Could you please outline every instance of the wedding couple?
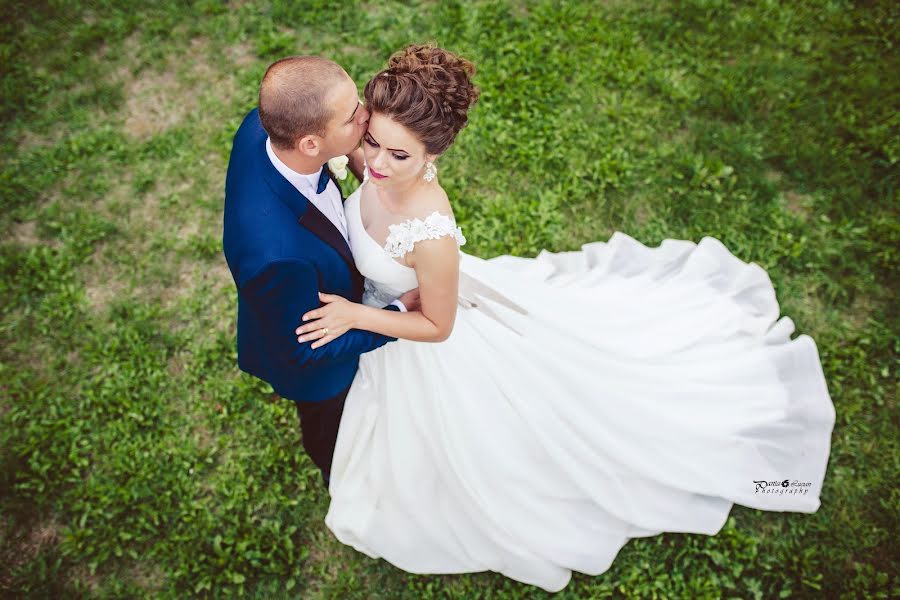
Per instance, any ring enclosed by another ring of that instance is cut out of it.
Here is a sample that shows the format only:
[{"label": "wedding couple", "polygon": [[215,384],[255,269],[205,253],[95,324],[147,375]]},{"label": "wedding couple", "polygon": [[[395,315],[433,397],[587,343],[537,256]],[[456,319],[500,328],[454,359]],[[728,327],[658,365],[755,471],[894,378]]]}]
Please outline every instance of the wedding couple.
[{"label": "wedding couple", "polygon": [[[323,474],[332,498],[325,523],[342,542],[413,573],[458,573],[491,570],[553,592],[566,587],[573,570],[594,575],[605,572],[627,539],[669,532],[718,533],[734,503],[763,510],[813,513],[818,509],[835,416],[814,340],[805,334],[792,339],[793,321],[781,316],[770,278],[758,264],[740,261],[718,239],[667,240],[651,248],[620,232],[571,252],[542,252],[535,258],[501,256],[486,260],[459,251],[465,240],[437,174],[437,160],[452,144],[478,95],[471,62],[433,45],[412,45],[399,52],[365,86],[365,105],[359,101],[355,84],[339,65],[319,57],[290,57],[270,65],[260,86],[259,107],[248,114],[235,135],[226,182],[224,249],[238,292],[238,361],[241,369],[270,383],[281,396],[296,401],[305,449]],[[362,185],[344,201],[327,161],[345,155]]]}]

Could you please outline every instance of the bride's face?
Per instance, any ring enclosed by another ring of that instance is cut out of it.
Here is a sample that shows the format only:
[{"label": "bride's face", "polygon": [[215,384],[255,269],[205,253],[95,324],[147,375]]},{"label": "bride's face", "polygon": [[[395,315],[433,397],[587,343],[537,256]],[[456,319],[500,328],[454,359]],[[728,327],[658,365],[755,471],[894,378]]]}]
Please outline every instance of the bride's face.
[{"label": "bride's face", "polygon": [[424,146],[409,129],[385,115],[378,113],[371,113],[368,130],[363,139],[364,152],[370,175],[370,181],[380,187],[396,186],[407,184],[423,176],[426,161],[434,160],[435,156],[427,154]]}]

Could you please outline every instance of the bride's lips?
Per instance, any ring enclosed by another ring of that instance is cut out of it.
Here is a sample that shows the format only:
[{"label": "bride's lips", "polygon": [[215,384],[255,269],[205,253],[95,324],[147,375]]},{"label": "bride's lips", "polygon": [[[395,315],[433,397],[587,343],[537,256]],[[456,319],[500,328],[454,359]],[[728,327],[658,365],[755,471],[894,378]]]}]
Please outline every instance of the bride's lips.
[{"label": "bride's lips", "polygon": [[386,176],[381,174],[369,167],[369,171],[372,176],[377,179],[382,179],[388,177]]}]

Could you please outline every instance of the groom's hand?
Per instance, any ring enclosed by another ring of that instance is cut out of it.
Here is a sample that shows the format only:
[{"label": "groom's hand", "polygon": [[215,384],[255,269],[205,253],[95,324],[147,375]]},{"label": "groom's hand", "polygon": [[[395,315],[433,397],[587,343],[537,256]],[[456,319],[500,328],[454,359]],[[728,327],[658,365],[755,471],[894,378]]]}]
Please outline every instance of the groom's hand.
[{"label": "groom's hand", "polygon": [[421,305],[420,301],[419,288],[414,289],[406,292],[397,299],[404,305],[408,312],[421,311]]}]

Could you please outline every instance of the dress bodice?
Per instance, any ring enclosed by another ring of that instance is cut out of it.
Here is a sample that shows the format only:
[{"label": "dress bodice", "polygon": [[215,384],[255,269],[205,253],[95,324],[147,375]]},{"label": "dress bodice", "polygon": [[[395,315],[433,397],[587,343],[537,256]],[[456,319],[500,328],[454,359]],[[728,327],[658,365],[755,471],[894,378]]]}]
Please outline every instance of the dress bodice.
[{"label": "dress bodice", "polygon": [[418,286],[415,270],[399,262],[396,258],[401,258],[414,247],[415,243],[427,239],[435,239],[452,234],[460,246],[466,242],[461,230],[450,217],[436,211],[424,219],[411,219],[389,227],[390,232],[383,246],[373,239],[365,229],[362,222],[360,204],[364,183],[348,197],[344,206],[351,249],[357,269],[365,277],[364,304],[383,307],[404,293]]}]

